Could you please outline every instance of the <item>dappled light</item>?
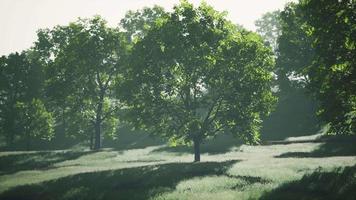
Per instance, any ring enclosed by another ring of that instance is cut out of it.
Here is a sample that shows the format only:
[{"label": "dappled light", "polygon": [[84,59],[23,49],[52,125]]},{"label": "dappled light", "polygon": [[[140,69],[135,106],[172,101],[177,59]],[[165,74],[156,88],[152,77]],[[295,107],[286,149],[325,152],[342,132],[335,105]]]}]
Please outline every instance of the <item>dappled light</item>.
[{"label": "dappled light", "polygon": [[[49,196],[53,196],[56,199],[115,199],[116,196],[122,199],[146,199],[157,194],[173,190],[178,183],[187,179],[198,177],[202,178],[213,175],[218,176],[224,175],[229,168],[238,161],[231,160],[223,162],[204,162],[196,164],[190,163],[174,163],[133,168],[111,171],[96,172],[80,174],[33,186],[23,186],[15,188],[0,195],[0,199],[19,199],[23,198],[30,199],[44,199]],[[241,178],[249,180],[247,176]]]}]

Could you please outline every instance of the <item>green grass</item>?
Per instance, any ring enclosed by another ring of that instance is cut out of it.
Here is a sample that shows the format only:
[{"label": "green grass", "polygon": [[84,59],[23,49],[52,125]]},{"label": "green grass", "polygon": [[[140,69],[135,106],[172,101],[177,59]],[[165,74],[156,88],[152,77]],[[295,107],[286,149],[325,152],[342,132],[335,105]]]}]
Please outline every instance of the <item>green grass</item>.
[{"label": "green grass", "polygon": [[210,143],[206,145],[202,155],[202,163],[192,163],[193,157],[189,148],[172,148],[160,145],[121,150],[107,149],[98,152],[73,150],[59,151],[7,152],[0,152],[0,199],[28,199],[77,199],[116,199],[215,199],[351,199],[356,199],[356,152],[354,141],[349,142],[305,143],[293,143],[261,146],[233,145],[227,137],[225,146],[223,140],[217,140],[218,148]]}]

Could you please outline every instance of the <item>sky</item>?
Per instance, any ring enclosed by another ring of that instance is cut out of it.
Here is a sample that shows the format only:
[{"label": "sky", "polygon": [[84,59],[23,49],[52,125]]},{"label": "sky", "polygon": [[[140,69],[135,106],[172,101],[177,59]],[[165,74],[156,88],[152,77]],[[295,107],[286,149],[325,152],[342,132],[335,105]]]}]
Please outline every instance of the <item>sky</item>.
[{"label": "sky", "polygon": [[[162,6],[167,10],[171,10],[173,6],[179,2],[179,0],[0,0],[0,56],[8,54],[17,51],[21,51],[31,47],[36,38],[36,31],[41,28],[51,28],[56,25],[65,25],[75,20],[79,17],[86,18],[99,14],[107,20],[110,26],[117,26],[120,21],[128,10],[136,10],[145,7],[150,7],[156,4]],[[265,13],[279,9],[283,9],[285,3],[291,0],[205,0],[208,4],[213,6],[216,10],[228,12],[228,18],[235,23],[242,25],[246,28],[253,31],[255,30],[254,22],[258,19]],[[202,0],[189,0],[195,5],[199,5]]]}]

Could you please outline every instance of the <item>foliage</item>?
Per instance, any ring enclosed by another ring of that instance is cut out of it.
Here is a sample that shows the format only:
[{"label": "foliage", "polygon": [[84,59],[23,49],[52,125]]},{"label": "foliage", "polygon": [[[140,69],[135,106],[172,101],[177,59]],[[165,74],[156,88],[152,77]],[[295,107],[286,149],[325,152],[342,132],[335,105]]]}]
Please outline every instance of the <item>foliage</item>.
[{"label": "foliage", "polygon": [[245,31],[238,31],[234,25],[225,19],[223,15],[204,3],[196,9],[186,1],[182,1],[169,16],[158,19],[155,25],[142,40],[135,45],[132,53],[131,66],[128,73],[123,95],[129,107],[129,117],[138,127],[142,127],[153,133],[171,138],[175,142],[189,143],[193,141],[198,148],[202,140],[223,131],[230,132],[251,143],[257,143],[259,139],[258,132],[262,117],[270,112],[275,101],[271,91],[272,72],[274,64],[271,50],[263,45],[262,39],[253,33]]},{"label": "foliage", "polygon": [[121,27],[126,31],[127,36],[131,42],[136,40],[144,37],[152,26],[154,26],[156,20],[161,17],[166,16],[169,14],[161,7],[156,5],[151,8],[147,7],[146,7],[141,10],[133,11],[128,11],[125,16],[120,22]]},{"label": "foliage", "polygon": [[318,126],[318,121],[316,116],[317,104],[314,98],[310,97],[306,88],[307,80],[307,76],[304,69],[311,64],[314,52],[311,46],[311,39],[302,29],[304,23],[300,16],[300,9],[293,3],[289,3],[283,11],[276,11],[267,13],[256,21],[257,31],[273,48],[276,59],[276,67],[274,72],[277,78],[276,83],[276,93],[279,99],[278,103],[274,112],[263,121],[262,136],[263,139],[282,139],[291,136],[303,135],[316,133]]},{"label": "foliage", "polygon": [[15,106],[16,107],[19,119],[18,120],[18,126],[23,134],[25,138],[39,138],[48,140],[52,138],[53,134],[53,119],[51,113],[47,112],[45,107],[43,103],[38,99],[34,99],[29,103],[17,102]]},{"label": "foliage", "polygon": [[52,129],[53,121],[50,113],[48,113],[41,99],[43,96],[43,75],[44,77],[42,66],[33,61],[31,51],[20,53],[16,53],[1,57],[0,66],[0,114],[1,134],[4,135],[7,141],[7,145],[12,145],[17,140],[29,140],[33,138],[50,139],[52,136],[53,131]]},{"label": "foliage", "polygon": [[[47,89],[49,98],[58,106],[61,114],[76,113],[71,119],[80,118],[79,124],[84,124],[83,129],[88,130],[87,126],[95,129],[95,144],[94,148],[100,148],[101,144],[102,130],[103,123],[105,123],[104,132],[110,133],[115,130],[114,126],[116,126],[115,120],[108,120],[117,112],[121,105],[114,97],[114,91],[112,90],[121,80],[120,72],[126,66],[125,61],[128,51],[128,47],[124,35],[118,29],[107,27],[106,22],[98,16],[91,19],[80,19],[76,22],[72,23],[67,26],[57,26],[51,30],[41,30],[38,34],[38,39],[35,49],[41,55],[41,59],[47,64]],[[94,135],[91,135],[91,143],[93,140]]]},{"label": "foliage", "polygon": [[356,126],[353,113],[356,111],[356,94],[355,90],[356,86],[355,78],[356,70],[356,47],[355,43],[356,33],[356,25],[355,21],[356,11],[356,5],[355,1],[344,0],[338,1],[331,1],[301,0],[300,5],[303,12],[303,18],[309,27],[304,29],[312,38],[312,44],[315,49],[315,58],[313,63],[308,69],[308,75],[310,79],[309,87],[320,103],[321,107],[318,113],[324,121],[330,122],[331,133],[340,134],[355,134]]},{"label": "foliage", "polygon": [[[318,100],[319,108],[317,112],[323,122],[331,124],[329,133],[336,134],[355,134],[355,126],[354,113],[356,108],[354,75],[355,73],[355,59],[353,55],[355,54],[354,42],[355,28],[354,22],[355,10],[355,1],[323,1],[320,8],[320,1],[308,0],[302,0],[299,4],[291,3],[281,12],[282,33],[278,40],[278,49],[277,53],[278,57],[276,65],[279,82],[289,83],[290,78],[296,80],[290,83],[297,87],[307,88],[310,94]],[[281,84],[282,90],[288,91],[293,85]]]},{"label": "foliage", "polygon": [[271,46],[273,50],[276,50],[278,43],[277,45],[277,40],[278,38],[281,34],[281,26],[279,16],[280,18],[280,12],[278,9],[277,11],[269,12],[265,13],[260,19],[256,20],[255,24],[257,28],[256,32],[261,35],[264,40]]},{"label": "foliage", "polygon": [[277,54],[278,56],[276,62],[277,73],[282,92],[283,91],[288,91],[292,87],[296,87],[301,88],[305,87],[305,84],[308,84],[308,77],[306,73],[306,68],[311,65],[314,59],[314,49],[312,46],[312,40],[308,34],[304,29],[304,27],[308,27],[302,17],[302,12],[298,4],[293,3],[289,3],[285,8],[280,14],[281,34],[278,38],[277,42],[278,42]]}]

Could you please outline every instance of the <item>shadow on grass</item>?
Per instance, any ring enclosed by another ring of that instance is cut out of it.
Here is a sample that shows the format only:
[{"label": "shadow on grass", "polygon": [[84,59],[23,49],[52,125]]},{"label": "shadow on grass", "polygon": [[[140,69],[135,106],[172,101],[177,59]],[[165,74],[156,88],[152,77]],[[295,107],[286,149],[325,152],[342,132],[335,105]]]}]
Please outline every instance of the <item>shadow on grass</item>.
[{"label": "shadow on grass", "polygon": [[354,141],[347,141],[349,142],[343,141],[327,141],[329,142],[322,143],[318,148],[311,152],[288,152],[277,156],[275,157],[282,158],[288,158],[292,157],[296,158],[311,157],[322,157],[343,156],[356,156],[356,146]]},{"label": "shadow on grass", "polygon": [[[99,172],[84,173],[46,182],[39,184],[16,187],[0,194],[0,199],[5,200],[15,199],[18,200],[67,200],[74,199],[78,200],[83,199],[107,200],[114,199],[148,199],[164,192],[168,192],[174,190],[177,184],[181,181],[195,177],[202,177],[212,175],[226,175],[226,171],[239,160],[229,160],[231,161],[219,162],[185,163],[175,163],[156,165]],[[254,182],[259,181],[249,177],[238,177]]]},{"label": "shadow on grass", "polygon": [[67,151],[65,152],[45,152],[27,153],[11,155],[0,156],[0,175],[5,175],[15,173],[19,171],[28,170],[40,170],[47,169],[51,168],[53,164],[69,160],[73,160],[87,154],[93,153],[89,151],[74,152],[76,151]]},{"label": "shadow on grass", "polygon": [[352,166],[353,167],[338,168],[331,172],[324,172],[320,169],[317,170],[310,175],[306,175],[300,180],[284,184],[270,192],[264,194],[261,198],[261,200],[286,200],[284,199],[293,200],[356,200],[356,165]]},{"label": "shadow on grass", "polygon": [[[201,153],[218,154],[225,153],[231,151],[231,148],[241,146],[243,143],[236,138],[235,139],[232,135],[226,134],[220,134],[222,135],[218,135],[216,138],[209,140],[205,140],[201,145],[201,150],[200,148]],[[189,153],[193,154],[194,150],[192,146],[180,146],[172,147],[168,146],[164,146],[153,151],[156,152],[162,152],[185,153]]]}]

